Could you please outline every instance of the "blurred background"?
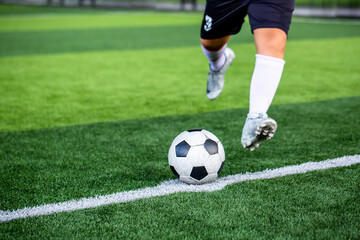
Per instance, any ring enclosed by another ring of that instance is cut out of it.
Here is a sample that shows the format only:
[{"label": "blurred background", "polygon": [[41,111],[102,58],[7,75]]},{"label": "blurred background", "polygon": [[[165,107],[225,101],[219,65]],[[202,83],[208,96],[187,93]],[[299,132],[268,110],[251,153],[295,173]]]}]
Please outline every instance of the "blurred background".
[{"label": "blurred background", "polygon": [[[168,10],[183,10],[200,11],[204,10],[206,0],[1,0],[0,3],[9,4],[40,5],[71,6],[95,7],[110,8],[124,8],[145,9]],[[296,8],[294,14],[296,16],[328,17],[341,17],[360,18],[360,0],[296,0]]]}]

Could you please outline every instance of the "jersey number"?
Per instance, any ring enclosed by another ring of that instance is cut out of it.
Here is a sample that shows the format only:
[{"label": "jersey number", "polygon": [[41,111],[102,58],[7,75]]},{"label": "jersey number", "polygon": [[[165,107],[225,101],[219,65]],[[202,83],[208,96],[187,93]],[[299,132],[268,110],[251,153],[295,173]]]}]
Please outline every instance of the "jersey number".
[{"label": "jersey number", "polygon": [[205,22],[204,29],[206,31],[207,31],[211,30],[212,24],[212,18],[210,16],[206,15],[205,18],[206,24]]}]

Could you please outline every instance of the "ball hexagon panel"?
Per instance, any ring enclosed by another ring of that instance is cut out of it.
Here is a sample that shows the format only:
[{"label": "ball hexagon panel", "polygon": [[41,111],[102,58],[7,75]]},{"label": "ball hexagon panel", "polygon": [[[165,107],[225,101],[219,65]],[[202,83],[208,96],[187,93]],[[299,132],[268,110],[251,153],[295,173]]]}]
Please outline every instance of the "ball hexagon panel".
[{"label": "ball hexagon panel", "polygon": [[211,174],[218,173],[219,170],[223,162],[220,157],[219,154],[215,154],[210,156],[206,164],[205,165],[206,168],[208,173]]},{"label": "ball hexagon panel", "polygon": [[205,167],[203,166],[199,166],[201,167],[193,167],[193,168],[190,175],[191,177],[199,181],[206,177],[208,174],[208,173]]},{"label": "ball hexagon panel", "polygon": [[189,176],[181,176],[181,174],[179,180],[188,184],[201,184],[203,183]]},{"label": "ball hexagon panel", "polygon": [[223,145],[222,146],[221,142],[218,142],[218,153],[222,161],[225,161],[225,153]]},{"label": "ball hexagon panel", "polygon": [[203,144],[206,140],[206,136],[200,131],[193,131],[195,132],[190,132],[187,136],[186,134],[185,141],[191,146],[195,146]]},{"label": "ball hexagon panel", "polygon": [[216,172],[215,174],[210,174],[206,176],[206,177],[201,180],[200,181],[193,178],[189,176],[180,176],[179,180],[186,183],[191,184],[195,184],[197,185],[212,182],[216,180],[217,176]]},{"label": "ball hexagon panel", "polygon": [[202,130],[202,132],[206,137],[215,141],[216,142],[220,142],[220,140],[212,133],[206,130]]},{"label": "ball hexagon panel", "polygon": [[218,173],[213,173],[215,174],[209,174],[198,183],[200,184],[207,183],[215,181],[218,175],[216,174]]},{"label": "ball hexagon panel", "polygon": [[204,166],[206,163],[210,155],[209,154],[202,145],[201,146],[197,146],[191,147],[186,158],[194,167],[199,166]]},{"label": "ball hexagon panel", "polygon": [[181,142],[175,146],[175,149],[176,157],[186,157],[190,149],[190,145],[185,141],[183,141]]},{"label": "ball hexagon panel", "polygon": [[172,165],[176,171],[180,176],[189,176],[193,168],[193,167],[190,163],[186,158],[176,158],[173,165]]},{"label": "ball hexagon panel", "polygon": [[173,140],[172,145],[174,145],[174,146],[178,144],[184,140],[188,134],[190,134],[189,132],[185,131],[181,133]]},{"label": "ball hexagon panel", "polygon": [[210,139],[207,139],[204,144],[204,147],[206,150],[210,155],[217,154],[218,152],[218,144],[214,141]]},{"label": "ball hexagon panel", "polygon": [[168,161],[170,166],[174,166],[174,164],[176,160],[175,146],[171,145],[173,146],[170,146],[168,156]]}]

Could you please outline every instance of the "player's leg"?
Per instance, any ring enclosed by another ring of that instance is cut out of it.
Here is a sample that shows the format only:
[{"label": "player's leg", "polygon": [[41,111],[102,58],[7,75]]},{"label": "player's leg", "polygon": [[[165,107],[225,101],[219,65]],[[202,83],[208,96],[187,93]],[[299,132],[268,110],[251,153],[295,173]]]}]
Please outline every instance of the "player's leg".
[{"label": "player's leg", "polygon": [[292,0],[286,1],[272,0],[270,5],[266,3],[270,0],[261,0],[249,6],[249,18],[254,35],[254,39],[257,51],[253,75],[251,80],[250,93],[250,100],[249,113],[244,126],[241,142],[244,148],[250,148],[250,150],[254,150],[259,146],[262,141],[272,138],[277,128],[277,123],[272,119],[268,117],[267,113],[275,94],[281,78],[285,62],[283,59],[286,43],[288,30],[290,25],[294,1]]},{"label": "player's leg", "polygon": [[228,35],[226,36],[214,39],[206,39],[200,38],[201,45],[206,49],[209,51],[215,52],[220,50],[221,49],[227,44],[230,39],[230,35]]},{"label": "player's leg", "polygon": [[230,35],[224,37],[213,39],[206,39],[200,38],[201,46],[203,51],[205,55],[209,61],[209,64],[210,70],[215,71],[219,71],[224,65],[226,61],[225,51],[226,49],[227,43],[230,39]]},{"label": "player's leg", "polygon": [[257,50],[257,54],[283,59],[284,57],[285,49],[287,38],[287,34],[282,30],[278,28],[259,28],[254,30],[254,37],[255,45]]},{"label": "player's leg", "polygon": [[260,28],[255,30],[254,31],[254,38],[257,51],[255,65],[250,88],[250,103],[249,112],[251,113],[255,112],[266,113],[269,108],[279,84],[285,62],[283,59],[284,55],[287,36],[283,30],[275,28]]},{"label": "player's leg", "polygon": [[209,62],[209,70],[207,78],[207,97],[212,100],[218,97],[222,90],[224,85],[224,79],[227,68],[230,66],[235,56],[234,52],[229,48],[227,46],[230,36],[239,32],[244,21],[244,18],[246,14],[248,1],[246,0],[213,0],[207,2],[201,29],[201,38],[200,40],[202,49]]},{"label": "player's leg", "polygon": [[226,71],[233,61],[235,57],[234,53],[231,49],[227,47],[227,43],[230,39],[230,35],[215,39],[205,39],[201,38],[200,40],[202,49],[209,62],[209,70],[207,80],[207,95],[208,99],[213,100],[217,98],[220,94],[224,86],[224,80]]},{"label": "player's leg", "polygon": [[277,123],[266,115],[275,94],[281,77],[285,61],[283,59],[287,37],[285,32],[283,30],[274,28],[260,28],[255,30],[254,31],[254,37],[257,50],[255,65],[250,88],[250,104],[248,117],[243,130],[242,143],[243,147],[253,150],[257,148],[263,140],[272,138],[277,128]]}]

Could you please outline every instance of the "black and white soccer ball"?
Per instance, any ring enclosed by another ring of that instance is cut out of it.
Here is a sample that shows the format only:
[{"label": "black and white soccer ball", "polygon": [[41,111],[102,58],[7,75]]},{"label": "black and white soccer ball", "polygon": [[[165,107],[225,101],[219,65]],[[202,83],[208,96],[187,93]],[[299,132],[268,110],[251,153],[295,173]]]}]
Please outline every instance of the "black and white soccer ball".
[{"label": "black and white soccer ball", "polygon": [[190,184],[202,184],[215,181],[224,166],[225,156],[225,151],[219,139],[209,131],[201,129],[191,129],[193,130],[188,130],[181,133],[174,139],[170,147],[168,155],[168,159],[171,170],[180,181]]}]

